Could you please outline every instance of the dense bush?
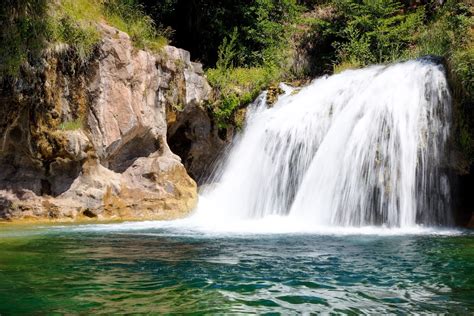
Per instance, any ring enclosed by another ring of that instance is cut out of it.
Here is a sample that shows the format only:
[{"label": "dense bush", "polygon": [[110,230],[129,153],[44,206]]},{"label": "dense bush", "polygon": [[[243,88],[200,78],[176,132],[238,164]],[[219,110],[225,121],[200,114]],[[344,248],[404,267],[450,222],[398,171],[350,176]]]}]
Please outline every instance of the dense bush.
[{"label": "dense bush", "polygon": [[[328,69],[333,68],[334,72],[375,63],[384,63],[430,55],[442,57],[445,62],[455,102],[455,136],[459,146],[469,160],[474,162],[474,59],[472,2],[468,0],[448,0],[444,1],[422,0],[329,0],[324,6],[319,5],[315,11],[330,8],[329,12],[333,12],[329,20],[317,17],[305,21],[314,36],[308,37],[315,49],[311,54],[317,57],[314,63],[319,63],[312,75],[327,73]],[[326,48],[322,52],[321,47]]]},{"label": "dense bush", "polygon": [[215,68],[209,68],[206,73],[210,84],[216,89],[219,94],[218,98],[211,108],[219,127],[223,128],[227,126],[229,122],[236,123],[234,115],[238,108],[251,102],[261,91],[267,87],[270,82],[278,78],[278,69],[280,68],[273,63],[265,63],[261,65],[252,67],[244,67],[236,66],[237,46],[238,37],[237,29],[234,30],[230,37],[224,39],[218,50],[218,59]]},{"label": "dense bush", "polygon": [[229,68],[212,68],[207,71],[207,76],[210,83],[214,88],[218,90],[220,94],[216,103],[211,105],[211,109],[216,119],[219,128],[224,128],[230,123],[235,123],[238,125],[242,122],[237,122],[233,116],[238,108],[252,102],[258,95],[261,91],[268,87],[270,83],[278,78],[277,71],[275,68],[267,67],[254,67],[246,68],[238,67],[236,68],[233,67]]},{"label": "dense bush", "polygon": [[416,38],[416,30],[423,24],[424,11],[422,7],[412,12],[404,10],[404,6],[397,0],[365,0],[361,1],[349,0],[335,0],[334,3],[337,8],[342,14],[345,21],[343,28],[339,30],[342,41],[334,44],[341,62],[342,61],[363,65],[393,61],[405,57],[405,53],[408,47],[414,43]]},{"label": "dense bush", "polygon": [[210,83],[219,92],[219,98],[212,108],[219,127],[225,127],[230,123],[240,125],[235,115],[237,109],[250,103],[259,93],[273,82],[281,78],[281,74],[288,67],[289,49],[288,42],[293,31],[291,23],[295,21],[299,8],[294,1],[280,1],[260,0],[249,6],[245,6],[243,16],[248,23],[232,29],[228,36],[224,37],[217,50],[217,60],[214,68],[208,68],[207,75]]}]

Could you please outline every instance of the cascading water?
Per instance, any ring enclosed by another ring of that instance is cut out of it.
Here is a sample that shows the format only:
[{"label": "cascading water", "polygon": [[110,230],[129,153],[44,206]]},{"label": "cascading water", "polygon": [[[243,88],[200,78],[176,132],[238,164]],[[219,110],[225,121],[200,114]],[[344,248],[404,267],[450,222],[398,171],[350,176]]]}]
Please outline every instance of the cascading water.
[{"label": "cascading water", "polygon": [[321,77],[299,91],[288,90],[273,107],[267,108],[264,94],[250,107],[244,131],[231,150],[225,164],[215,176],[217,184],[203,193],[197,214],[205,208],[208,215],[229,221],[278,215],[317,226],[352,226],[383,225],[391,227],[406,227],[418,224],[449,224],[450,192],[448,178],[442,168],[450,128],[451,102],[443,67],[428,60],[418,60],[387,66],[375,66],[360,70],[351,70],[329,77]]}]

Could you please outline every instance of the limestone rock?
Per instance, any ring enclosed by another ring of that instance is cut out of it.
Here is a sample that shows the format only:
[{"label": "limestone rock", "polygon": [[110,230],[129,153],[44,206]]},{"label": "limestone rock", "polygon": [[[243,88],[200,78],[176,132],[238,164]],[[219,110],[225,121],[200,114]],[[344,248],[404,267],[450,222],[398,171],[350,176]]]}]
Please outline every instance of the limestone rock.
[{"label": "limestone rock", "polygon": [[207,103],[212,102],[213,92],[204,75],[201,64],[190,62],[189,52],[170,46],[165,46],[163,57],[157,57],[159,68],[165,77],[172,79],[162,83],[160,98],[166,105],[166,114],[168,130],[168,142],[172,151],[180,156],[185,167],[189,174],[200,184],[204,183],[212,171],[225,146],[229,144],[234,133],[231,129],[222,135],[214,123],[208,109]]},{"label": "limestone rock", "polygon": [[72,48],[61,46],[47,51],[41,60],[24,66],[22,74],[16,81],[0,81],[0,208],[0,219],[65,220],[90,219],[169,219],[184,216],[195,206],[197,199],[197,185],[187,173],[179,157],[171,152],[167,142],[167,120],[166,111],[169,107],[200,108],[211,95],[211,89],[204,76],[201,65],[190,61],[189,52],[167,45],[159,54],[135,49],[128,35],[106,25],[100,25],[103,38],[89,62],[83,63]]},{"label": "limestone rock", "polygon": [[151,54],[144,51],[135,52],[130,39],[127,34],[104,26],[107,34],[116,32],[116,36],[105,38],[100,48],[98,65],[94,75],[98,78],[92,78],[90,88],[94,97],[87,120],[90,127],[93,142],[99,156],[106,166],[121,173],[132,163],[134,158],[148,155],[158,150],[169,151],[164,139],[166,132],[166,123],[164,113],[164,106],[158,101],[157,94],[160,80],[155,57]]},{"label": "limestone rock", "polygon": [[192,177],[200,184],[206,183],[207,178],[211,173],[224,149],[231,142],[232,134],[227,134],[221,137],[217,128],[213,123],[207,111],[201,107],[191,104],[178,113],[174,122],[169,122],[168,137],[168,141],[173,151],[183,159],[186,168]]}]

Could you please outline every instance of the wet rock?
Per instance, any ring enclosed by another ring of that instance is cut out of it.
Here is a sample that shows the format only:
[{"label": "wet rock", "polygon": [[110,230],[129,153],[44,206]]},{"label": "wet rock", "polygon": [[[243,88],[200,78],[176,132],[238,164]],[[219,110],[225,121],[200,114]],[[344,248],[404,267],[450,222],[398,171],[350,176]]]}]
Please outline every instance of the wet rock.
[{"label": "wet rock", "polygon": [[278,85],[273,85],[269,87],[267,91],[267,105],[271,107],[277,101],[278,97],[284,93],[283,89]]}]

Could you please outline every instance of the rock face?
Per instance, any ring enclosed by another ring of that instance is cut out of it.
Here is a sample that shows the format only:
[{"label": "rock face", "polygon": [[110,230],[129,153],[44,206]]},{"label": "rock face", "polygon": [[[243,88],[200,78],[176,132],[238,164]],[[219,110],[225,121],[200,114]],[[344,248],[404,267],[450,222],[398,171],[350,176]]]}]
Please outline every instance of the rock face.
[{"label": "rock face", "polygon": [[200,184],[205,183],[212,171],[221,154],[232,139],[233,130],[218,131],[206,104],[213,99],[213,93],[203,74],[202,65],[191,62],[189,52],[169,46],[166,46],[164,56],[166,60],[161,60],[159,69],[167,77],[172,78],[171,82],[167,82],[163,87],[169,89],[159,97],[166,103],[168,132],[168,142],[173,152],[180,156],[189,174]]},{"label": "rock face", "polygon": [[81,61],[75,52],[67,47],[57,47],[45,53],[44,58],[35,64],[25,66],[19,79],[2,81],[0,88],[0,219],[77,219],[86,218],[109,219],[168,219],[183,216],[194,207],[197,197],[195,181],[188,175],[179,157],[171,152],[167,142],[168,119],[173,126],[183,126],[175,120],[183,121],[181,113],[188,111],[202,111],[204,123],[193,133],[202,133],[201,128],[210,122],[202,105],[211,97],[211,89],[203,76],[202,65],[190,62],[188,52],[169,46],[164,47],[162,52],[154,54],[133,48],[129,35],[102,24],[103,40],[89,61]]}]

